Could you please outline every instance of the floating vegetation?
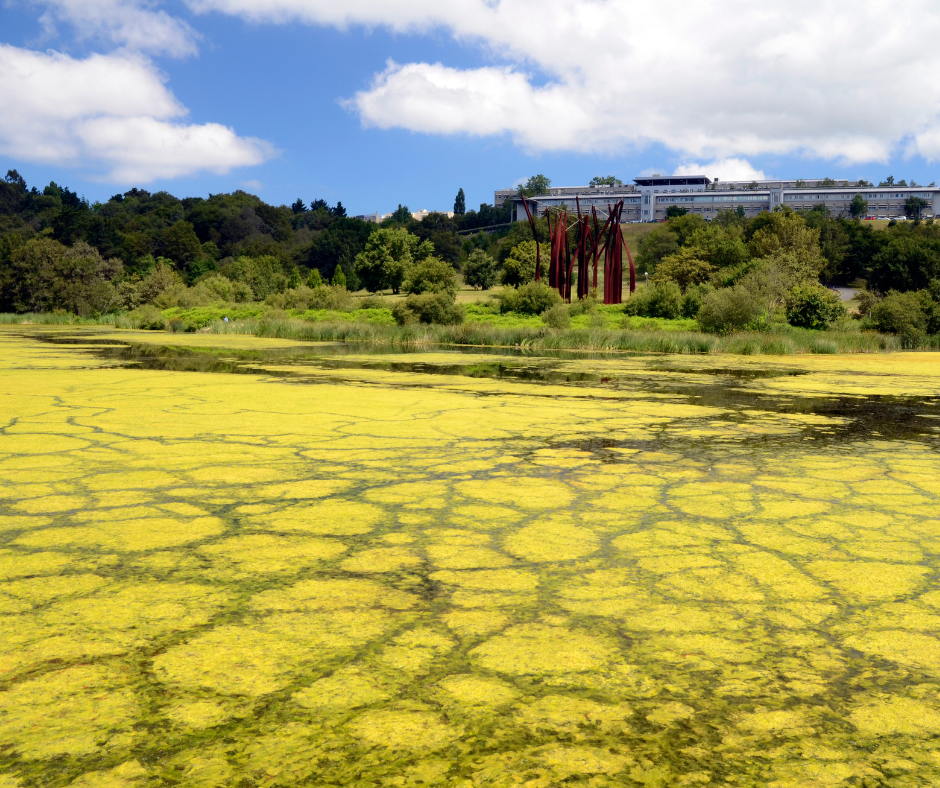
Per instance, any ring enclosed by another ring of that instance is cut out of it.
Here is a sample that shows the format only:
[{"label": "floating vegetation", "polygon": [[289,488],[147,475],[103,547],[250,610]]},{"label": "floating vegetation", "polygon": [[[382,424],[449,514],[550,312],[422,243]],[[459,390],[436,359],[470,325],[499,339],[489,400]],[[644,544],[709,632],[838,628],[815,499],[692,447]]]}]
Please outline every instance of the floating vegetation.
[{"label": "floating vegetation", "polygon": [[248,788],[264,786],[451,786],[465,788],[572,785],[900,788],[940,784],[940,388],[940,354],[805,357],[635,356],[441,352],[413,353],[228,335],[165,335],[78,327],[8,326],[0,335],[0,788]]}]

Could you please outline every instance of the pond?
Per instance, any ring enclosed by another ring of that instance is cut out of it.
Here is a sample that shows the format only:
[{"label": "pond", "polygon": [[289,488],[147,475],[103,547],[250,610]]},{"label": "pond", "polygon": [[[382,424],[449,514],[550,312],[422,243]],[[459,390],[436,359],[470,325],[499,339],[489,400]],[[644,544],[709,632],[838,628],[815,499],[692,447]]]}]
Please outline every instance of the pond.
[{"label": "pond", "polygon": [[807,357],[645,356],[386,349],[224,336],[17,326],[0,331],[0,788],[201,786],[645,786],[919,786],[940,784],[940,353]]}]

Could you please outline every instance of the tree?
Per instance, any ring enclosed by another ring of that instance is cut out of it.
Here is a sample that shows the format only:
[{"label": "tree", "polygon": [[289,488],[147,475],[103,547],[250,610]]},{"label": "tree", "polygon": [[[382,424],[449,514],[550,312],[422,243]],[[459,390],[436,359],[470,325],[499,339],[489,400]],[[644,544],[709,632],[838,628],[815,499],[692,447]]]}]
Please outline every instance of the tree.
[{"label": "tree", "polygon": [[354,269],[364,287],[372,293],[389,288],[395,293],[399,292],[407,270],[413,262],[420,261],[434,253],[434,245],[427,241],[421,242],[418,237],[408,232],[405,228],[391,227],[382,227],[373,232],[366,243],[365,248],[355,259]]},{"label": "tree", "polygon": [[455,199],[454,208],[454,212],[455,216],[463,216],[466,212],[466,203],[465,194],[463,188],[460,188]]},{"label": "tree", "polygon": [[858,188],[873,188],[873,183],[864,179],[860,179],[855,186]]},{"label": "tree", "polygon": [[826,177],[817,183],[817,187],[822,188],[831,188],[836,186],[836,181],[828,177]]},{"label": "tree", "polygon": [[662,259],[677,252],[679,248],[679,235],[669,227],[670,222],[655,229],[639,242],[639,248],[636,258],[638,270],[652,273]]},{"label": "tree", "polygon": [[530,177],[524,186],[520,186],[519,191],[520,195],[531,197],[547,194],[551,185],[551,180],[542,174],[538,174]]},{"label": "tree", "polygon": [[[536,244],[534,240],[529,240],[518,244],[513,248],[503,264],[504,269],[502,279],[503,284],[517,287],[533,281],[535,277],[537,260],[536,253]],[[542,264],[548,259],[549,251],[544,245],[540,245]]]},{"label": "tree", "polygon": [[799,327],[820,330],[827,329],[847,313],[841,301],[839,295],[816,283],[808,283],[794,287],[786,296],[786,316],[789,324]]},{"label": "tree", "polygon": [[590,186],[622,186],[623,184],[621,180],[611,175],[606,176],[595,176],[590,182]]},{"label": "tree", "polygon": [[347,214],[345,207],[342,205],[341,201],[338,201],[335,207],[331,209],[331,213],[334,218],[345,218]]},{"label": "tree", "polygon": [[345,289],[347,285],[347,282],[345,274],[341,266],[337,264],[331,283],[335,287],[339,287]]},{"label": "tree", "polygon": [[469,286],[486,290],[493,286],[496,282],[496,263],[494,259],[480,248],[470,254],[463,267],[464,280]]},{"label": "tree", "polygon": [[931,280],[940,278],[940,242],[915,235],[894,235],[872,258],[869,285],[882,292],[886,292],[890,290],[907,291],[926,288]]},{"label": "tree", "polygon": [[690,285],[703,283],[708,280],[714,269],[710,263],[698,257],[695,249],[688,247],[682,247],[678,252],[663,259],[658,265],[653,276],[654,283],[665,282],[673,282],[684,290]]},{"label": "tree", "polygon": [[879,183],[879,188],[887,187],[891,187],[895,185],[895,180],[893,175],[889,175],[886,179]]},{"label": "tree", "polygon": [[452,296],[456,295],[458,288],[456,273],[450,264],[434,256],[429,256],[410,265],[406,272],[402,287],[405,292],[413,294],[430,293],[446,293]]},{"label": "tree", "polygon": [[291,209],[294,214],[303,214],[306,210],[305,204],[302,199],[298,198],[291,206]]},{"label": "tree", "polygon": [[112,311],[121,305],[116,291],[111,282],[124,271],[120,260],[103,258],[97,250],[81,241],[70,248],[50,238],[35,238],[13,251],[6,266],[0,274],[0,309],[19,312],[50,312],[58,309],[81,315]]},{"label": "tree", "polygon": [[306,282],[307,287],[314,289],[323,285],[323,280],[319,270],[315,268],[311,270]]},{"label": "tree", "polygon": [[675,218],[686,215],[688,212],[686,208],[675,205],[672,205],[667,208],[666,213],[667,218]]},{"label": "tree", "polygon": [[908,219],[920,219],[921,215],[921,211],[929,206],[928,201],[920,197],[912,196],[905,199],[905,214]]},{"label": "tree", "polygon": [[860,193],[854,196],[850,204],[849,212],[853,218],[858,219],[867,216],[868,204]]},{"label": "tree", "polygon": [[410,224],[413,220],[412,214],[408,207],[401,204],[399,204],[397,208],[386,221],[391,224],[404,225]]},{"label": "tree", "polygon": [[326,201],[322,199],[316,199],[311,202],[310,209],[312,213],[318,210],[323,210],[330,211],[330,207]]}]

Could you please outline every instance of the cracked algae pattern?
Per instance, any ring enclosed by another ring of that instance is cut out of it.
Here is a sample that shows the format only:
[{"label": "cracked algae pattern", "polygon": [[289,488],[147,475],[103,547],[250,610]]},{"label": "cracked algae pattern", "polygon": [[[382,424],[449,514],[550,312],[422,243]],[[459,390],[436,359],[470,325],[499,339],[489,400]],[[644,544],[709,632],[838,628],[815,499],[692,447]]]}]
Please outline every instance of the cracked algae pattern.
[{"label": "cracked algae pattern", "polygon": [[[569,361],[568,369],[601,368],[624,385],[533,383],[362,368],[344,378],[310,364],[304,385],[273,377],[125,369],[79,345],[49,344],[8,331],[0,341],[0,788],[155,788],[159,786],[532,786],[920,786],[940,784],[940,459],[931,420],[940,365],[933,354],[785,362],[805,375],[729,380],[708,373],[717,367],[775,368],[780,360],[722,359]],[[904,419],[925,428],[891,435],[889,421],[853,431],[855,405],[875,402],[886,393],[907,398]],[[847,397],[843,414],[819,415],[793,405],[816,397]]]}]

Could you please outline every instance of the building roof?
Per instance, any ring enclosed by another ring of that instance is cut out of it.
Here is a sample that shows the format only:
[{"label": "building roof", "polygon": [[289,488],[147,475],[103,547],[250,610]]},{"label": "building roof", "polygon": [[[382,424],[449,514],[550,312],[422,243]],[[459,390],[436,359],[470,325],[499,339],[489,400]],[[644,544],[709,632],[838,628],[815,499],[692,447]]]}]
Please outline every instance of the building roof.
[{"label": "building roof", "polygon": [[640,177],[634,178],[634,183],[641,186],[670,186],[693,185],[706,185],[712,182],[710,178],[703,176],[658,176]]}]

